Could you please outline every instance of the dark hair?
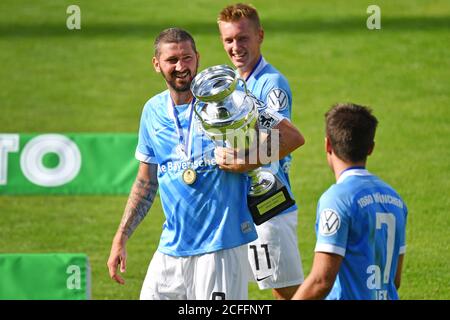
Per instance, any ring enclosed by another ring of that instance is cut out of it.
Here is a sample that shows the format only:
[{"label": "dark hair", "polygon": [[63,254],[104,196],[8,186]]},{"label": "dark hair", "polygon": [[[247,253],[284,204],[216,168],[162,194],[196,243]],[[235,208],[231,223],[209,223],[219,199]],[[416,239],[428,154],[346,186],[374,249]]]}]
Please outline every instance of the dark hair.
[{"label": "dark hair", "polygon": [[326,126],[326,135],[330,142],[334,152],[340,159],[349,162],[357,162],[365,160],[373,147],[376,128],[378,123],[370,108],[350,103],[340,103],[335,105],[325,114]]},{"label": "dark hair", "polygon": [[227,6],[220,12],[217,21],[218,23],[223,22],[233,22],[237,21],[242,18],[246,18],[250,20],[254,25],[256,29],[260,29],[261,27],[260,21],[257,10],[253,6],[240,3],[235,4]]},{"label": "dark hair", "polygon": [[178,28],[169,28],[162,31],[156,38],[154,43],[155,57],[159,57],[160,53],[160,43],[178,43],[186,41],[190,42],[195,53],[197,53],[195,42],[192,36],[186,31],[182,29]]}]

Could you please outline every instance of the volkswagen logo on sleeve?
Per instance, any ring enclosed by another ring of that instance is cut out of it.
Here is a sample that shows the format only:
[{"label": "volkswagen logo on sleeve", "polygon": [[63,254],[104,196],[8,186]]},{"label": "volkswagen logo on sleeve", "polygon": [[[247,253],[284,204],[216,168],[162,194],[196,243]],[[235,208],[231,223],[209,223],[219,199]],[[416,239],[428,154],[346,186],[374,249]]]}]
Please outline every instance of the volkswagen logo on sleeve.
[{"label": "volkswagen logo on sleeve", "polygon": [[325,209],[320,213],[319,228],[319,233],[324,236],[330,236],[337,232],[340,226],[340,217],[338,213],[334,210],[332,209]]},{"label": "volkswagen logo on sleeve", "polygon": [[270,91],[267,97],[267,103],[268,107],[276,111],[281,111],[285,109],[288,105],[288,96],[285,91],[279,88],[277,88]]}]

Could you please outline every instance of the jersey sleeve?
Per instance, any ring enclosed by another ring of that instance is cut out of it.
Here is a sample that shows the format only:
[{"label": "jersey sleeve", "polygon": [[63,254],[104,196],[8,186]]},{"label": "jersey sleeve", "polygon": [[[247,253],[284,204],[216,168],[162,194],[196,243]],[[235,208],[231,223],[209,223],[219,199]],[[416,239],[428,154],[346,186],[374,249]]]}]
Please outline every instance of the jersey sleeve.
[{"label": "jersey sleeve", "polygon": [[345,256],[349,231],[350,219],[346,211],[347,210],[339,198],[334,196],[332,191],[328,190],[321,198],[318,204],[317,211],[315,229],[316,227],[317,240],[315,248],[315,252],[324,252],[337,254],[343,256]]},{"label": "jersey sleeve", "polygon": [[281,114],[285,117],[291,119],[292,99],[292,94],[287,80],[280,76],[276,77],[272,77],[268,79],[263,88],[262,93],[262,101],[266,104],[267,108],[277,112]]},{"label": "jersey sleeve", "polygon": [[278,125],[283,119],[287,119],[289,122],[289,119],[288,119],[281,114],[273,110],[266,108],[267,109],[262,109],[259,111],[258,118],[258,122],[260,127],[268,129],[271,129]]},{"label": "jersey sleeve", "polygon": [[146,104],[141,115],[139,131],[138,143],[135,154],[136,159],[143,162],[157,164],[155,154],[152,146],[151,139],[151,127],[150,118],[148,114],[149,110],[149,105]]}]

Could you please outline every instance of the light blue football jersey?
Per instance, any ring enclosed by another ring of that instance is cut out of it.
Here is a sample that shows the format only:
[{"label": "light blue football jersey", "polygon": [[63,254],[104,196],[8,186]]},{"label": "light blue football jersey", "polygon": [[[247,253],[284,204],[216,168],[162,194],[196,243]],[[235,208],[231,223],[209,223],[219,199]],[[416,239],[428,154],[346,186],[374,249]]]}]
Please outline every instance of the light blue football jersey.
[{"label": "light blue football jersey", "polygon": [[343,172],[336,184],[332,185],[321,197],[318,203],[316,225],[317,240],[315,251],[334,253],[344,257],[334,285],[326,299],[355,300],[370,300],[399,299],[394,283],[399,255],[405,253],[405,232],[407,216],[407,207],[395,190],[379,178],[360,168],[350,168]]},{"label": "light blue football jersey", "polygon": [[[265,107],[276,112],[289,120],[291,119],[292,105],[292,94],[287,79],[276,69],[271,65],[261,56],[250,75],[245,79],[247,88],[255,97],[263,102]],[[289,173],[292,155],[289,155],[280,160],[275,168],[277,177],[280,179],[287,188],[293,199],[294,199],[290,186]],[[297,204],[294,205],[282,212],[281,215],[298,209]],[[274,168],[273,164],[271,165],[267,165],[266,167]]]},{"label": "light blue football jersey", "polygon": [[[255,240],[257,236],[247,204],[246,197],[249,186],[248,181],[243,174],[226,172],[219,169],[214,160],[214,143],[200,131],[200,125],[192,114],[192,104],[175,107],[176,111],[174,114],[169,91],[167,90],[150,99],[145,105],[142,113],[139,132],[139,138],[136,154],[137,159],[144,162],[158,164],[158,179],[160,196],[166,220],[164,224],[158,250],[172,256],[188,256],[207,253],[239,246]],[[198,176],[190,186],[183,181],[182,174],[187,167],[194,168]]]}]

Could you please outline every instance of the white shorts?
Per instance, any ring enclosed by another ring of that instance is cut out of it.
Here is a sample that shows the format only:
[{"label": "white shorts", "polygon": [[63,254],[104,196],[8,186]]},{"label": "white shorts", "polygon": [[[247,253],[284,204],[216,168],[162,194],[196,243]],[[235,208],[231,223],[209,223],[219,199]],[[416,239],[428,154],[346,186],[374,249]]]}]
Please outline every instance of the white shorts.
[{"label": "white shorts", "polygon": [[303,271],[297,239],[297,210],[289,213],[276,216],[256,227],[259,238],[249,244],[248,258],[253,274],[253,281],[257,282],[260,289],[277,288],[282,288],[301,284],[304,279]]},{"label": "white shorts", "polygon": [[160,252],[156,251],[150,263],[143,285],[140,296],[140,300],[211,300],[209,299],[246,300],[248,297],[248,278],[247,245],[241,246],[206,254],[186,257],[176,257],[167,255]]}]

